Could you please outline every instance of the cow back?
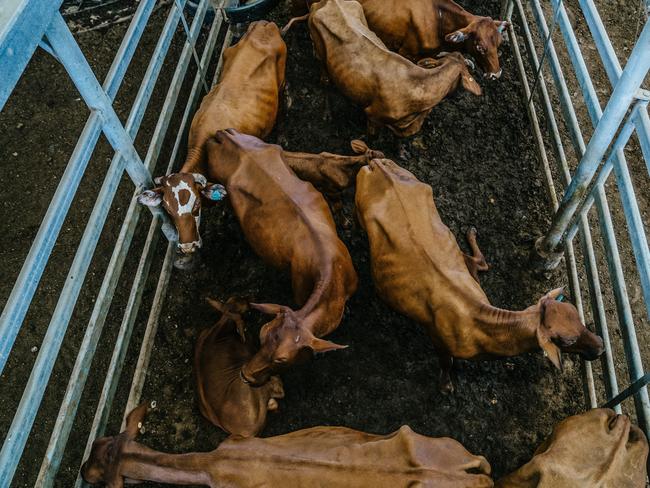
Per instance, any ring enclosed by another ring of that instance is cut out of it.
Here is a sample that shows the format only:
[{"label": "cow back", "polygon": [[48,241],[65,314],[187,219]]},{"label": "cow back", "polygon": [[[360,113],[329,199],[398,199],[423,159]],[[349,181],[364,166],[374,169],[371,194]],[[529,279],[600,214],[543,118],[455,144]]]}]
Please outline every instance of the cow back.
[{"label": "cow back", "polygon": [[466,297],[485,298],[484,293],[469,273],[461,251],[453,234],[441,220],[435,205],[431,187],[417,180],[411,173],[388,160],[373,160],[368,167],[363,167],[357,178],[356,204],[362,226],[366,229],[370,245],[373,277],[379,294],[395,309],[421,323],[431,323],[433,317],[443,304],[448,305]]},{"label": "cow back", "polygon": [[281,486],[287,488],[306,488],[326,486],[336,488],[387,487],[394,488],[420,486],[447,488],[480,488],[492,486],[489,463],[482,457],[472,455],[458,442],[448,438],[434,439],[417,434],[406,425],[397,431],[384,436],[368,434],[343,427],[319,427],[302,430],[275,437],[224,441],[217,450],[219,460],[215,467],[219,474],[214,474],[216,478],[228,477],[237,486]]}]

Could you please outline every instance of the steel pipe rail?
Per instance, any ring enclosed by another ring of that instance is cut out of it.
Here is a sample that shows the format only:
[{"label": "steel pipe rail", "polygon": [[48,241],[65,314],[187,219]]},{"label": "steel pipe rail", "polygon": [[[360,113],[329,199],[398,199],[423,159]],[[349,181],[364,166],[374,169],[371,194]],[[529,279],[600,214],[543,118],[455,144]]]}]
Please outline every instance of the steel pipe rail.
[{"label": "steel pipe rail", "polygon": [[[562,0],[551,0],[551,11],[558,25],[590,118],[595,129],[590,141],[585,144],[565,75],[548,28],[539,0],[530,0],[539,35],[538,41],[544,54],[538,57],[521,0],[508,0],[505,5],[506,12],[517,6],[531,61],[531,72],[540,73],[539,94],[549,125],[554,151],[560,166],[560,174],[569,182],[560,206],[555,213],[551,229],[535,246],[542,256],[543,269],[549,269],[558,264],[560,246],[564,245],[570,282],[575,280],[575,265],[568,252],[572,241],[579,233],[587,275],[592,312],[598,331],[603,337],[606,351],[603,363],[605,385],[606,405],[620,412],[623,399],[634,395],[638,422],[647,434],[650,430],[650,404],[646,387],[647,377],[644,373],[635,327],[635,320],[628,296],[619,248],[605,188],[608,177],[614,172],[629,233],[629,247],[633,253],[639,274],[646,311],[650,317],[649,254],[646,234],[623,151],[632,134],[636,133],[648,168],[647,95],[638,89],[650,67],[650,23],[646,23],[624,70],[620,66],[592,0],[579,0],[597,48],[614,89],[611,98],[603,111]],[[619,395],[612,348],[587,213],[592,206],[596,208],[627,361],[631,385]],[[561,138],[558,134],[554,106],[547,92],[540,64],[548,62],[553,79],[565,125],[579,161],[574,175],[570,174]],[[587,381],[591,384],[594,380],[587,369]],[[538,140],[540,151],[545,153],[544,143]],[[593,397],[589,397],[592,407],[597,405]],[[525,85],[526,74],[522,71],[522,81]],[[513,43],[518,42],[512,28]],[[515,48],[515,56],[520,60],[521,56]],[[527,103],[534,103],[532,93]],[[578,295],[575,302],[582,303]],[[529,116],[535,112],[529,108]],[[607,160],[601,165],[604,156]]]},{"label": "steel pipe rail", "polygon": [[[198,80],[205,77],[223,20],[219,2],[212,7],[209,0],[202,0],[193,16],[191,28],[187,25],[182,10],[187,0],[176,0],[172,5],[126,123],[122,124],[111,106],[155,5],[155,0],[141,0],[102,87],[98,82],[58,10],[60,0],[50,12],[50,18],[43,29],[16,32],[27,25],[22,16],[41,0],[17,0],[24,3],[18,13],[14,12],[8,30],[0,7],[0,66],[8,63],[20,75],[36,46],[40,46],[61,62],[91,111],[90,115],[0,319],[0,373],[4,367],[82,177],[101,133],[105,134],[115,152],[61,293],[60,297],[21,400],[0,452],[0,486],[8,486],[13,478],[34,421],[100,235],[123,173],[128,173],[136,187],[92,312],[36,482],[37,486],[53,486],[113,296],[143,208],[136,204],[135,197],[144,188],[152,185],[151,173],[156,165],[193,54],[198,62],[197,44],[207,9],[215,9],[212,24],[200,62],[189,103],[176,139],[174,154],[168,165],[168,170],[174,161],[189,118],[198,98]],[[176,233],[166,214],[158,209],[154,213],[124,316],[107,381],[108,397],[115,390],[126,350],[144,292],[144,285],[151,267],[161,228],[169,241],[168,254],[175,248]],[[140,158],[133,145],[177,27],[183,20],[187,38],[144,161]],[[17,77],[0,78],[0,99],[3,103],[12,91]],[[21,49],[18,57],[6,55],[12,41]],[[90,433],[93,440],[97,430]]]},{"label": "steel pipe rail", "polygon": [[588,187],[602,160],[629,107],[635,99],[635,95],[650,68],[650,23],[646,23],[638,41],[633,50],[626,66],[596,127],[579,165],[567,190],[549,230],[536,246],[538,252],[543,259],[554,254],[560,243],[572,217],[577,210],[587,191]]}]

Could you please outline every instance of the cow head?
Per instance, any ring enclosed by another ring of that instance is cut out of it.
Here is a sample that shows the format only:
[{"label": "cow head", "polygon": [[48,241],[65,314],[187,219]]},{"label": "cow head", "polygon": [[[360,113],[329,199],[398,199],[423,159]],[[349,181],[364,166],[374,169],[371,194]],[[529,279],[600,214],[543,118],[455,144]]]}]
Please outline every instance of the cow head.
[{"label": "cow head", "polygon": [[500,488],[525,488],[587,486],[602,486],[626,488],[641,487],[645,486],[646,471],[645,466],[648,453],[648,443],[642,431],[631,423],[626,415],[618,415],[610,409],[595,409],[565,419],[555,427],[550,437],[539,446],[531,460],[516,471],[497,482],[496,486]]},{"label": "cow head", "polygon": [[199,229],[201,216],[202,198],[214,201],[222,200],[226,194],[224,187],[217,184],[208,183],[204,175],[197,173],[175,173],[154,179],[158,187],[142,192],[138,197],[138,202],[151,207],[162,205],[173,221],[178,233],[177,256],[174,264],[178,269],[191,269],[197,251],[202,245]]},{"label": "cow head", "polygon": [[538,303],[541,314],[541,321],[536,330],[537,340],[539,345],[551,361],[558,369],[562,369],[561,352],[572,353],[577,353],[588,360],[593,360],[599,357],[604,351],[603,340],[587,329],[580,319],[577,309],[570,303],[558,301],[557,299],[562,293],[562,288],[558,288],[543,296]]},{"label": "cow head", "polygon": [[462,45],[464,50],[473,56],[483,71],[485,77],[492,80],[496,80],[501,76],[502,72],[499,61],[498,49],[502,42],[503,38],[503,33],[511,23],[504,21],[500,21],[494,20],[488,17],[477,17],[470,24],[463,28],[450,33],[445,36],[445,41],[451,44],[455,44]]},{"label": "cow head", "polygon": [[340,349],[347,347],[314,336],[310,330],[303,325],[296,312],[285,306],[270,304],[251,304],[251,307],[269,315],[275,315],[274,319],[264,325],[260,331],[260,349],[251,360],[242,367],[241,376],[245,382],[255,385],[264,384],[272,374],[291,365],[304,360],[314,353],[320,353]]},{"label": "cow head", "polygon": [[81,476],[86,482],[91,484],[104,483],[107,487],[116,488],[123,488],[124,482],[135,483],[139,480],[124,479],[120,471],[123,453],[127,444],[134,441],[141,427],[148,408],[148,404],[143,404],[131,411],[127,417],[126,430],[117,436],[101,437],[94,441],[88,458],[81,467]]}]

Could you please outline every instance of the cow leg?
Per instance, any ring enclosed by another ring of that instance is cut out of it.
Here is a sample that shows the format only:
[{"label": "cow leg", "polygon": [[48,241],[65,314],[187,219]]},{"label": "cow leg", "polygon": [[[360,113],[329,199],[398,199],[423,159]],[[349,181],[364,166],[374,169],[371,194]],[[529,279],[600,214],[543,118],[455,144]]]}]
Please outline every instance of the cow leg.
[{"label": "cow leg", "polygon": [[489,268],[484,256],[477,244],[477,232],[476,228],[472,226],[468,230],[466,234],[466,238],[470,247],[472,252],[472,256],[464,254],[465,261],[469,271],[476,281],[479,282],[478,271],[487,271]]},{"label": "cow leg", "polygon": [[438,352],[440,366],[439,389],[441,393],[446,394],[453,394],[454,390],[454,386],[451,377],[451,372],[453,365],[453,357],[447,353]]}]

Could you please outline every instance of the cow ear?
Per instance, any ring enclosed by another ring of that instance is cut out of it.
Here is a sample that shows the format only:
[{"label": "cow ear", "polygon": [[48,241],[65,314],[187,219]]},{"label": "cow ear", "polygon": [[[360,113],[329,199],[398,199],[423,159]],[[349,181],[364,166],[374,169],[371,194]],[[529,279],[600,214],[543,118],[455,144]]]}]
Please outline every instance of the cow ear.
[{"label": "cow ear", "polygon": [[227,194],[225,187],[219,184],[205,183],[203,184],[204,188],[201,190],[201,194],[206,198],[213,201],[219,201],[224,199]]},{"label": "cow ear", "polygon": [[130,440],[134,440],[137,436],[141,429],[148,409],[148,403],[142,403],[128,414],[126,421],[126,427],[125,432]]},{"label": "cow ear", "polygon": [[288,307],[280,305],[274,304],[264,304],[250,303],[250,307],[262,313],[269,315],[277,315],[287,311]]},{"label": "cow ear", "polygon": [[137,198],[138,202],[146,206],[153,207],[159,206],[162,202],[162,188],[155,188],[155,189],[143,191]]},{"label": "cow ear", "polygon": [[355,139],[356,140],[352,140],[350,144],[352,149],[355,154],[362,154],[366,153],[369,149],[369,148],[365,142],[361,140]]},{"label": "cow ear", "polygon": [[207,180],[205,176],[203,174],[199,173],[192,173],[193,178],[196,184],[204,188],[207,184]]},{"label": "cow ear", "polygon": [[165,177],[166,176],[157,176],[159,177],[155,177],[154,180],[153,180],[156,185],[162,185],[164,181]]},{"label": "cow ear", "polygon": [[544,354],[555,366],[558,370],[563,371],[562,365],[561,352],[558,346],[553,343],[549,336],[545,327],[542,322],[538,327],[536,332],[538,343]]},{"label": "cow ear", "polygon": [[449,43],[461,43],[468,39],[468,34],[462,29],[453,32],[445,36],[445,40]]},{"label": "cow ear", "polygon": [[316,353],[322,353],[331,351],[335,350],[344,349],[348,347],[347,345],[340,345],[333,342],[315,337],[312,337],[309,343],[309,347]]},{"label": "cow ear", "polygon": [[498,32],[503,35],[503,34],[508,27],[512,24],[508,21],[503,21],[495,20],[494,22]]},{"label": "cow ear", "polygon": [[480,86],[476,80],[466,68],[462,73],[461,78],[461,82],[464,89],[470,93],[476,96],[480,96],[482,94],[482,90]]}]

